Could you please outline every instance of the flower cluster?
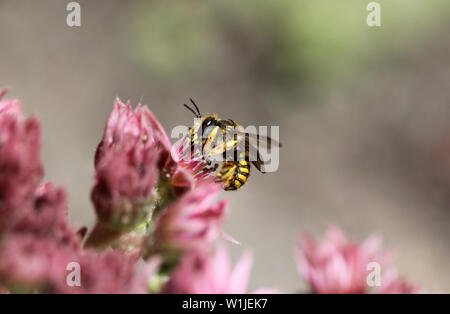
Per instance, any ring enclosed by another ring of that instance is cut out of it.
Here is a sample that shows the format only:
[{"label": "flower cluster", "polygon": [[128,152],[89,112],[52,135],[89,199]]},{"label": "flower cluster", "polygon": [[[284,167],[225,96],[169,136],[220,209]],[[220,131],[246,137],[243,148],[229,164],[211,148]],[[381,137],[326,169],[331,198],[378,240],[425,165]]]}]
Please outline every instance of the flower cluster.
[{"label": "flower cluster", "polygon": [[[137,268],[137,257],[118,251],[97,252],[83,249],[82,240],[85,230],[81,228],[78,232],[67,220],[67,195],[65,189],[50,183],[41,183],[43,175],[43,168],[40,157],[41,132],[39,123],[36,118],[25,119],[22,114],[20,101],[12,99],[0,100],[0,286],[10,292],[80,293],[85,292],[147,292],[147,285],[138,274],[156,271],[158,259],[149,260],[143,267]],[[67,282],[67,266],[72,263],[79,265],[83,274],[80,285],[70,286]],[[4,95],[6,91],[1,91],[0,95]]]},{"label": "flower cluster", "polygon": [[[381,239],[376,236],[371,236],[361,244],[348,240],[338,227],[333,226],[329,229],[323,242],[319,243],[307,233],[300,239],[296,251],[296,258],[299,271],[309,284],[314,293],[339,293],[343,294],[352,293],[418,293],[423,292],[420,288],[399,277],[392,265],[392,254],[381,249]],[[367,282],[371,264],[380,266],[375,271],[380,270],[380,282],[374,282],[373,288]]]},{"label": "flower cluster", "polygon": [[[186,145],[173,149],[165,131],[148,107],[139,105],[133,110],[130,104],[116,100],[94,158],[95,173],[91,196],[97,218],[95,225],[89,233],[85,227],[78,230],[67,220],[67,192],[53,183],[42,183],[43,167],[40,157],[41,137],[40,124],[36,118],[24,118],[19,100],[11,99],[1,100],[6,91],[1,90],[0,95],[0,292],[53,293],[245,293],[252,263],[251,257],[247,252],[232,269],[228,250],[223,246],[216,246],[216,240],[224,233],[222,229],[227,211],[228,201],[215,201],[222,188],[208,177],[208,168],[201,158],[192,159],[186,158]],[[315,292],[366,292],[366,263],[376,260],[384,265],[388,259],[379,249],[379,242],[375,239],[360,245],[348,242],[339,231],[333,230],[325,244],[318,244],[308,236],[301,243],[298,255],[299,268]],[[378,292],[383,293],[415,292],[416,288],[398,278],[394,270],[389,268],[383,276],[384,284]],[[272,293],[274,290],[256,290],[260,293]]]},{"label": "flower cluster", "polygon": [[[64,188],[58,187],[52,183],[42,183],[43,168],[40,156],[41,139],[40,124],[35,117],[27,119],[22,115],[20,100],[8,99],[0,101],[0,286],[3,291],[15,292],[74,293],[111,293],[176,292],[181,290],[203,293],[235,291],[244,292],[247,279],[240,277],[249,275],[250,263],[246,257],[246,267],[235,276],[223,277],[219,287],[215,284],[205,284],[216,279],[217,274],[211,267],[216,270],[229,258],[224,248],[215,250],[214,242],[221,234],[228,201],[214,202],[221,188],[210,180],[201,180],[195,176],[189,163],[181,163],[164,130],[147,106],[139,106],[133,110],[129,103],[124,104],[117,98],[95,155],[95,174],[91,197],[97,216],[97,221],[92,231],[85,237],[86,227],[77,231],[67,218],[67,194]],[[179,274],[188,274],[187,266],[195,255],[206,267],[191,269],[198,278],[198,282],[185,281],[181,285]],[[79,284],[70,284],[71,265],[76,265],[82,271]]]}]

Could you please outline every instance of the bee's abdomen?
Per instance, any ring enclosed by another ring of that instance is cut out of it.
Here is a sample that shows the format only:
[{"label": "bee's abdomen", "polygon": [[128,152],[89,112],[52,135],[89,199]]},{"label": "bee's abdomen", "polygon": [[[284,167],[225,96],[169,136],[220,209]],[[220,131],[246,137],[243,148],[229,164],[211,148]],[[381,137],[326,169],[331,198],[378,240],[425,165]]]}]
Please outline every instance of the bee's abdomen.
[{"label": "bee's abdomen", "polygon": [[218,175],[219,178],[223,178],[224,184],[224,190],[229,191],[236,190],[240,188],[247,182],[250,172],[250,166],[248,162],[244,160],[240,161],[234,162],[228,162],[227,165],[224,165]]}]

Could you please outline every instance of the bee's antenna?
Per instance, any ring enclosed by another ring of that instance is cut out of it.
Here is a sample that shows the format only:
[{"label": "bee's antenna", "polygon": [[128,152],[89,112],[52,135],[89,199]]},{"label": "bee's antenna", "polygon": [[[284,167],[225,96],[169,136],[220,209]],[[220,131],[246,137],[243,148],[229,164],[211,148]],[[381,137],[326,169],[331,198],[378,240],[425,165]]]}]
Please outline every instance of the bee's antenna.
[{"label": "bee's antenna", "polygon": [[190,107],[188,105],[184,104],[185,107],[194,114],[195,117],[199,118],[201,116],[198,116],[196,112]]},{"label": "bee's antenna", "polygon": [[194,102],[192,98],[190,98],[190,100],[195,107],[198,113],[198,116],[201,116],[201,114],[198,107],[195,102]]}]

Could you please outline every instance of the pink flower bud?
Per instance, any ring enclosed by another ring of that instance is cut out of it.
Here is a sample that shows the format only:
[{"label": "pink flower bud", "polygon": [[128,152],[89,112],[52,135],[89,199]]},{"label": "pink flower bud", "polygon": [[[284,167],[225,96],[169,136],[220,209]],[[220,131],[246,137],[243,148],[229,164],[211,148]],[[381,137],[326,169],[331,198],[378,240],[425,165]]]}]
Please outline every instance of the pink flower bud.
[{"label": "pink flower bud", "polygon": [[208,182],[204,182],[189,192],[183,195],[178,201],[167,208],[162,212],[158,218],[154,231],[147,240],[148,247],[151,253],[160,252],[166,252],[209,249],[211,244],[221,233],[221,228],[224,221],[226,209],[228,202],[224,200],[213,205],[213,201],[217,196],[221,188],[217,185]]},{"label": "pink flower bud", "polygon": [[117,151],[108,151],[97,167],[94,187],[91,196],[96,209],[97,215],[100,221],[115,229],[122,230],[127,230],[131,229],[143,221],[150,214],[153,197],[152,191],[158,179],[158,175],[156,167],[157,157],[152,151],[150,147],[140,153],[142,154],[137,158],[131,158],[127,152]]},{"label": "pink flower bud", "polygon": [[162,144],[166,139],[164,131],[146,106],[138,106],[133,113],[129,102],[125,105],[116,99],[115,106],[107,122],[103,138],[97,149],[95,161],[96,168],[95,185],[92,191],[92,200],[94,204],[100,221],[117,230],[130,230],[144,220],[150,212],[153,198],[153,190],[159,177],[157,166],[160,161],[160,153],[164,148],[166,144]]},{"label": "pink flower bud", "polygon": [[[155,155],[159,155],[163,151],[168,151],[170,156],[170,150],[171,144],[164,130],[152,112],[145,106],[140,105],[133,111],[129,102],[124,104],[118,99],[116,99],[114,108],[107,121],[102,140],[99,144],[96,152],[95,161],[96,168],[108,151],[116,151],[127,152],[130,158],[135,158],[139,159],[141,154],[145,151],[151,150]],[[158,160],[158,162],[165,164],[166,161]]]}]

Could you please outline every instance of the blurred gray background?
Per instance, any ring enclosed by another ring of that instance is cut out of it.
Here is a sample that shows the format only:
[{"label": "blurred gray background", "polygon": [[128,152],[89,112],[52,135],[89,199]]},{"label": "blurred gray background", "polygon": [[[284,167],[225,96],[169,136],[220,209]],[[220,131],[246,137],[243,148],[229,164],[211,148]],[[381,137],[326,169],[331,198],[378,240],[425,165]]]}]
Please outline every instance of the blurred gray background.
[{"label": "blurred gray background", "polygon": [[79,225],[93,226],[95,216],[89,198],[93,175],[93,155],[116,95],[136,105],[142,97],[169,133],[175,125],[191,125],[193,116],[181,106],[192,96],[204,112],[216,112],[222,117],[235,119],[243,125],[279,125],[283,145],[279,172],[264,175],[254,172],[248,184],[241,191],[221,194],[232,201],[225,231],[242,242],[240,246],[230,245],[235,259],[245,250],[253,251],[254,264],[249,288],[274,287],[286,292],[305,291],[306,286],[296,271],[292,250],[300,232],[305,230],[321,237],[330,224],[339,224],[351,238],[361,240],[374,232],[382,235],[386,246],[396,250],[398,272],[432,292],[450,291],[450,112],[450,43],[449,30],[450,2],[443,0],[413,2],[402,0],[378,1],[382,7],[381,28],[371,28],[366,25],[366,1],[265,1],[121,1],[115,0],[81,1],[81,27],[66,26],[66,0],[0,0],[0,86],[10,87],[9,95],[22,99],[27,114],[36,114],[43,124],[43,155],[47,179],[67,187],[70,195],[70,219]]}]

